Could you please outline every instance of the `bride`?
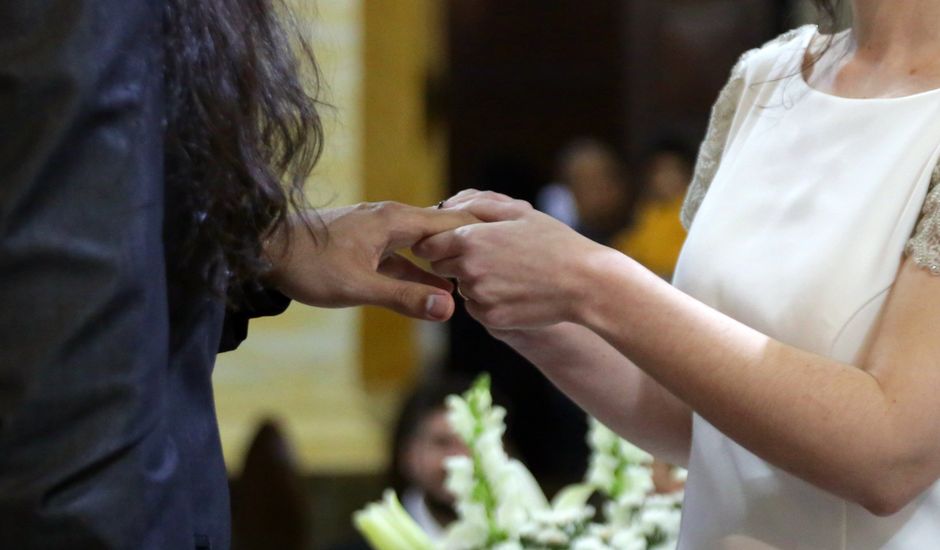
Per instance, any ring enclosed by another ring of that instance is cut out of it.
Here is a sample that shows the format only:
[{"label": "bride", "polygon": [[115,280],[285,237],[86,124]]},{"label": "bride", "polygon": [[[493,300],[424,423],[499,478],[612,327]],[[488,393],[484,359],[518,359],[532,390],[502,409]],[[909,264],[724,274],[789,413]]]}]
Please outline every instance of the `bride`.
[{"label": "bride", "polygon": [[[629,258],[587,240],[526,204],[495,193],[466,191],[444,203],[445,208],[466,210],[486,222],[433,236],[415,248],[442,275],[457,278],[471,314],[526,357],[587,410],[653,454],[690,468],[680,548],[920,549],[937,545],[940,537],[940,241],[940,0],[854,0],[853,30],[829,36],[814,27],[799,28],[742,57],[717,102],[683,212],[689,235],[671,286]],[[815,2],[834,13],[833,2]]]}]

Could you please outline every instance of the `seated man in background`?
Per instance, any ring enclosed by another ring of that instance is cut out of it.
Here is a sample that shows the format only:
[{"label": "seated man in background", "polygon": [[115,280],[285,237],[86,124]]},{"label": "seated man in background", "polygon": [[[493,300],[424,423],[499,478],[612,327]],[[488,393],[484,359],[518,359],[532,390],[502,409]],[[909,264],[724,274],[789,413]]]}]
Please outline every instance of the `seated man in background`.
[{"label": "seated man in background", "polygon": [[466,456],[470,451],[449,424],[445,400],[448,395],[463,393],[471,383],[463,379],[453,378],[427,381],[407,399],[402,408],[393,437],[390,475],[393,487],[401,497],[402,503],[408,512],[426,532],[436,539],[441,538],[447,526],[455,520],[454,498],[445,487],[446,475],[445,460],[452,456]]},{"label": "seated man in background", "polygon": [[[448,395],[464,393],[472,382],[461,377],[431,378],[421,384],[405,401],[398,418],[393,435],[389,469],[390,485],[399,494],[403,505],[411,517],[435,540],[442,539],[447,528],[456,518],[454,498],[445,487],[446,473],[445,461],[448,457],[468,454],[468,449],[449,424],[445,402]],[[363,540],[335,547],[334,550],[368,550],[369,546]],[[496,400],[502,407],[506,404],[497,395]]]}]

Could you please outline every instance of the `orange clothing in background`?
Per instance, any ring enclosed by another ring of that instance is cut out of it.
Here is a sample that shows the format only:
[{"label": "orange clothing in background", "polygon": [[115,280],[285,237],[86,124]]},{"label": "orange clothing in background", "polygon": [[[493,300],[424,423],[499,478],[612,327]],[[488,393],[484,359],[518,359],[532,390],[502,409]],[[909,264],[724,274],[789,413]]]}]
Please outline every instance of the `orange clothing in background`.
[{"label": "orange clothing in background", "polygon": [[680,212],[684,200],[681,196],[669,202],[648,202],[643,205],[638,213],[635,224],[616,235],[612,241],[612,247],[628,255],[652,271],[663,277],[671,277],[685,239],[686,233],[680,222]]}]

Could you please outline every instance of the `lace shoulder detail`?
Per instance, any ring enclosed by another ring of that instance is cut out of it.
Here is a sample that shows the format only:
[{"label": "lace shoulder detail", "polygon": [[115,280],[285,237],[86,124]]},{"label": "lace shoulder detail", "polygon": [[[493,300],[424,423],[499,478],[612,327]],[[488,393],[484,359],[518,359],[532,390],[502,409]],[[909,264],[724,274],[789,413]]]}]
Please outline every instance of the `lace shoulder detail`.
[{"label": "lace shoulder detail", "polygon": [[706,136],[700,147],[692,178],[680,214],[681,224],[689,231],[696,214],[718,170],[733,121],[744,87],[744,76],[743,65],[748,54],[745,54],[732,70],[731,78],[721,91],[716,102],[713,106]]},{"label": "lace shoulder detail", "polygon": [[730,79],[720,93],[712,109],[710,120],[705,138],[700,147],[692,179],[684,201],[680,216],[681,221],[686,230],[690,228],[697,212],[719,168],[738,107],[746,86],[746,74],[749,61],[764,51],[775,55],[779,48],[792,42],[807,32],[815,32],[815,26],[808,25],[787,32],[783,34],[761,47],[750,50],[742,55],[732,70]]},{"label": "lace shoulder detail", "polygon": [[913,235],[906,245],[905,252],[919,267],[929,270],[932,274],[940,276],[940,162],[933,172],[929,190],[922,209],[920,220]]}]

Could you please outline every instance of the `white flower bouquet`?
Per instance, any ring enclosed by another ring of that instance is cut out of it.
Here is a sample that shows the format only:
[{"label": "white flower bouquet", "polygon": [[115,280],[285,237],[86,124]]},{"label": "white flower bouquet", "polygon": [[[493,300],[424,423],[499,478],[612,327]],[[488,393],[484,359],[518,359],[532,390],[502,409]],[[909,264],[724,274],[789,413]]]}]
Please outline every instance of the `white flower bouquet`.
[{"label": "white flower bouquet", "polygon": [[[447,487],[455,495],[458,520],[449,527],[445,539],[438,543],[433,542],[408,515],[393,492],[388,491],[381,503],[371,504],[354,515],[354,524],[376,550],[666,550],[675,548],[681,512],[681,494],[653,495],[652,457],[619,437],[592,418],[589,439],[592,455],[585,482],[565,488],[550,503],[526,466],[506,454],[502,441],[505,430],[505,409],[492,403],[489,378],[484,375],[462,396],[450,396],[447,402],[450,424],[470,449],[470,456],[451,457],[447,462]],[[589,501],[596,493],[604,499],[601,518]]]}]

